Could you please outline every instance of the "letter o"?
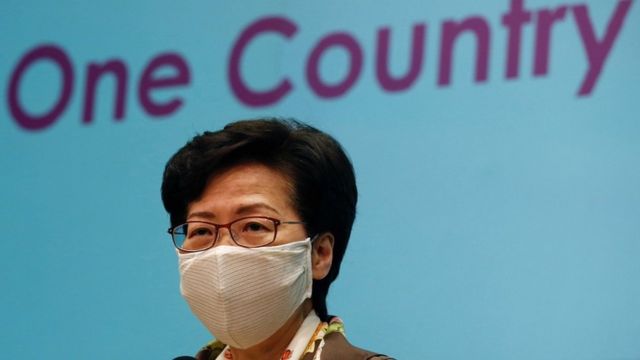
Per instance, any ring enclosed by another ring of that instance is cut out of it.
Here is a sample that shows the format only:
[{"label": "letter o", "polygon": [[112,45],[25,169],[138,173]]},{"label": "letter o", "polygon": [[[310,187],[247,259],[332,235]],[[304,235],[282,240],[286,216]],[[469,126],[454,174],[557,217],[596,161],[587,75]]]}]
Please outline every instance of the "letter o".
[{"label": "letter o", "polygon": [[[70,99],[72,91],[73,81],[73,71],[71,63],[63,49],[54,45],[42,45],[28,52],[20,61],[12,74],[8,91],[8,96],[9,108],[15,120],[22,128],[33,131],[45,129],[55,122],[64,110]],[[20,104],[18,91],[23,74],[33,63],[45,59],[53,61],[61,70],[63,77],[63,87],[61,92],[55,105],[52,109],[39,116],[30,115],[25,111]]]},{"label": "letter o", "polygon": [[228,79],[232,90],[238,99],[246,105],[256,107],[269,105],[278,101],[288,93],[292,89],[292,85],[286,77],[275,87],[267,91],[259,92],[251,90],[244,82],[240,73],[240,66],[241,58],[246,47],[255,37],[263,33],[272,32],[278,33],[286,38],[290,38],[297,32],[297,25],[285,17],[268,17],[257,20],[247,27],[240,35],[233,46],[228,66]]},{"label": "letter o", "polygon": [[[341,96],[350,89],[357,79],[361,71],[363,62],[363,55],[362,50],[357,42],[352,36],[347,33],[335,33],[328,35],[318,42],[312,51],[308,60],[306,70],[307,80],[310,86],[317,95],[324,98],[331,98]],[[325,84],[320,77],[319,70],[319,63],[321,58],[325,51],[334,46],[339,46],[344,48],[348,53],[350,57],[350,67],[346,77],[342,81],[334,85]]]}]

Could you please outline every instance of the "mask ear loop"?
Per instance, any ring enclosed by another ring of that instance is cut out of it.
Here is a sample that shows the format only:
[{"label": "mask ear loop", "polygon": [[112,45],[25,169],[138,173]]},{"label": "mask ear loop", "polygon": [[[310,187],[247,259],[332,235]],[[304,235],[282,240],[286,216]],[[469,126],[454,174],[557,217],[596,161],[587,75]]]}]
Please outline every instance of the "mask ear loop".
[{"label": "mask ear loop", "polygon": [[316,240],[320,237],[320,233],[318,233],[316,234],[310,238],[310,243],[313,244],[315,240]]}]

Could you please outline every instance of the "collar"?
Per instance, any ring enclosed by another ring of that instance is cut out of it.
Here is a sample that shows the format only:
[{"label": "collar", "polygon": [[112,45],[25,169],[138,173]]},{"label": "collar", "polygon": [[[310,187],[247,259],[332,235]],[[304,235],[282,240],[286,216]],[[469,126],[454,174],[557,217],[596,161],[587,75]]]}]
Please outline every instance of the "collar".
[{"label": "collar", "polygon": [[[311,310],[304,320],[284,352],[280,360],[288,360],[301,359],[315,340],[319,331],[323,328],[323,324],[313,309]],[[226,346],[222,352],[216,357],[216,360],[228,360],[233,359],[230,352],[229,346]]]}]

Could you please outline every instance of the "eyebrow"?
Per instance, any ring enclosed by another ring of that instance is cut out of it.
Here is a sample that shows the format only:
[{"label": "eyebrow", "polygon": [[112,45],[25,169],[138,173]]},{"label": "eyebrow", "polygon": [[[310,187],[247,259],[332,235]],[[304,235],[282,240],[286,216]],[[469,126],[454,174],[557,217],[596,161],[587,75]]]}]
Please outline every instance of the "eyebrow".
[{"label": "eyebrow", "polygon": [[265,209],[273,212],[279,215],[281,214],[274,208],[266,203],[260,202],[256,202],[258,203],[254,203],[240,206],[236,209],[236,213],[237,215],[241,215],[253,212],[260,209],[265,210]]},{"label": "eyebrow", "polygon": [[[235,215],[245,215],[256,211],[257,210],[268,210],[280,215],[280,213],[273,207],[265,203],[261,202],[242,205],[235,210]],[[198,217],[211,219],[215,219],[216,215],[210,211],[197,211],[199,212],[194,212],[188,215],[187,219],[194,217]]]},{"label": "eyebrow", "polygon": [[200,211],[198,212],[190,213],[187,218],[187,220],[193,217],[209,218],[211,219],[215,218],[215,214],[211,212],[207,211]]}]

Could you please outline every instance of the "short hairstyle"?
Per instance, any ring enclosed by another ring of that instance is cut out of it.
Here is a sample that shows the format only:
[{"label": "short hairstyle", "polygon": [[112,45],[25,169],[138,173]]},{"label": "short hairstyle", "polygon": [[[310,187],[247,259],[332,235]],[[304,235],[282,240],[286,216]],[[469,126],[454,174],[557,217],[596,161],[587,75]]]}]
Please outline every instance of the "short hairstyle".
[{"label": "short hairstyle", "polygon": [[313,235],[329,232],[334,236],[333,261],[329,273],[323,280],[313,280],[312,302],[317,313],[324,321],[328,319],[326,299],[330,285],[338,276],[340,267],[349,239],[356,213],[357,191],[353,166],[339,143],[329,135],[299,121],[269,118],[233,122],[227,125],[220,131],[203,133],[196,136],[170,158],[165,167],[161,191],[163,204],[170,216],[171,227],[185,222],[188,205],[199,198],[210,180],[223,171],[235,165],[250,162],[260,163],[282,173],[292,183],[292,203],[302,220],[308,234]]}]

